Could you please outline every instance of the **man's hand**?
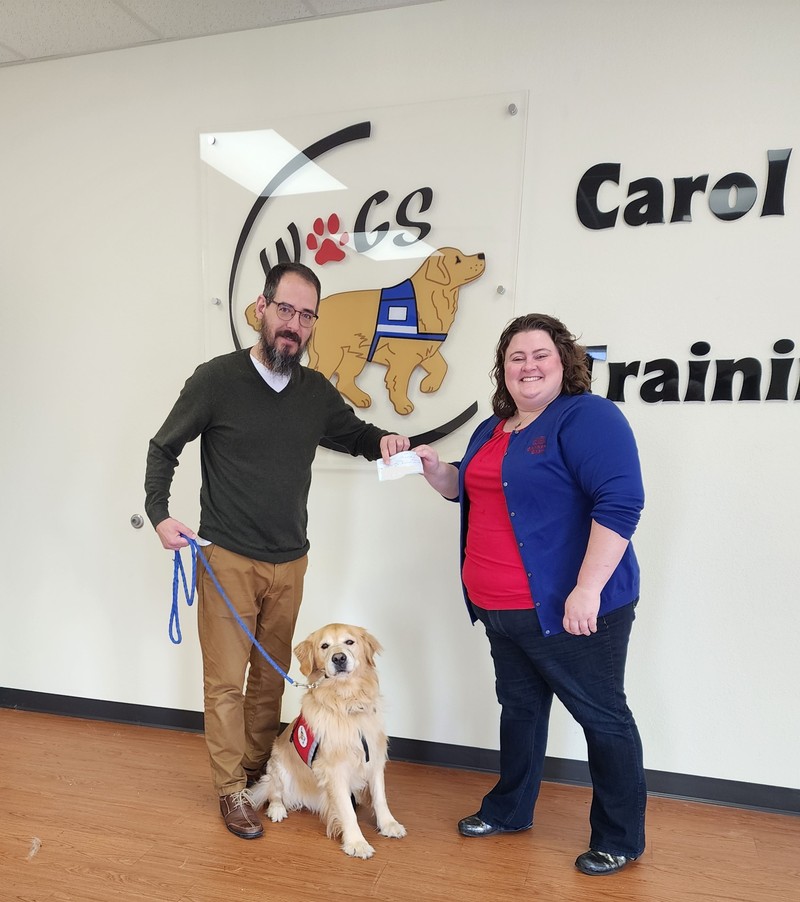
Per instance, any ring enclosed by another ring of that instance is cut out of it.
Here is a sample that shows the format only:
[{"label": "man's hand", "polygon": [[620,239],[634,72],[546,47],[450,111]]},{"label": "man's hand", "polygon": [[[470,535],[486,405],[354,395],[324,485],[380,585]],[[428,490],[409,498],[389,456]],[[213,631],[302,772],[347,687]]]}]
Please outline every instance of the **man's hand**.
[{"label": "man's hand", "polygon": [[407,436],[403,436],[394,434],[390,434],[382,437],[380,441],[380,445],[381,455],[384,463],[388,465],[390,456],[410,449],[410,440]]},{"label": "man's hand", "polygon": [[177,550],[190,544],[183,536],[187,536],[196,540],[196,533],[187,526],[173,518],[167,518],[159,523],[155,528],[163,547],[168,550]]}]

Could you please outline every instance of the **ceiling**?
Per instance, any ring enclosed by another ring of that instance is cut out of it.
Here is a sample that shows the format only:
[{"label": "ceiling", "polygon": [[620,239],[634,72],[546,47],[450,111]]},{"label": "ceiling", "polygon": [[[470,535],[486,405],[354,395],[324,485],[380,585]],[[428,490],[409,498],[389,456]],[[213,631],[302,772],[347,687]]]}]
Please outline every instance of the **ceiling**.
[{"label": "ceiling", "polygon": [[292,22],[416,5],[437,0],[0,0],[0,67],[54,58],[82,55],[143,45],[260,28]]}]

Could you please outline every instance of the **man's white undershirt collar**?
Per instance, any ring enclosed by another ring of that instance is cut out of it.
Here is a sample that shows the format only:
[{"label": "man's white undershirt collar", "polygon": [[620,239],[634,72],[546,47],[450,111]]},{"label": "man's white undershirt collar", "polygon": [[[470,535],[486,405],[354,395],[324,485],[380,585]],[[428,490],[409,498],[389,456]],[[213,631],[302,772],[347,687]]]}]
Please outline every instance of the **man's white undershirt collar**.
[{"label": "man's white undershirt collar", "polygon": [[290,380],[290,374],[276,374],[255,357],[251,351],[250,357],[255,367],[267,384],[277,392],[282,391],[288,384]]}]

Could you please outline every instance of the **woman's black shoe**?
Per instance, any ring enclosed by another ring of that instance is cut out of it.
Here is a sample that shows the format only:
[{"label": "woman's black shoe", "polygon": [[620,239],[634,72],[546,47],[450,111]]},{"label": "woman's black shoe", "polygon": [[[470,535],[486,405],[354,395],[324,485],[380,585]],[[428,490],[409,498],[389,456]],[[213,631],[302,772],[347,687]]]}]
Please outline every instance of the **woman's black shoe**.
[{"label": "woman's black shoe", "polygon": [[575,862],[576,868],[583,873],[589,875],[604,875],[617,872],[636,859],[632,857],[618,856],[590,849],[578,857]]},{"label": "woman's black shoe", "polygon": [[474,814],[463,819],[458,823],[458,830],[461,835],[471,837],[492,835],[496,833],[503,833],[518,832],[529,829],[532,824],[522,828],[510,829],[489,824],[482,820],[478,814]]},{"label": "woman's black shoe", "polygon": [[459,833],[464,836],[486,836],[500,832],[500,828],[489,824],[485,822],[476,814],[465,818],[459,821],[458,826]]}]

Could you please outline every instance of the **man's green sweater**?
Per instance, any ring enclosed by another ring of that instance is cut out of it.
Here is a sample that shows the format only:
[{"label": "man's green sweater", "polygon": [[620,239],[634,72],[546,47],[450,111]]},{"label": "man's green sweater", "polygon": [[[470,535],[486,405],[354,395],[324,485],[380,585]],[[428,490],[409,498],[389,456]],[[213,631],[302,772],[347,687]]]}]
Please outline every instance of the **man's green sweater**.
[{"label": "man's green sweater", "polygon": [[295,367],[288,385],[280,393],[272,389],[255,369],[248,348],[215,358],[199,366],[186,383],[168,418],[150,443],[145,478],[146,512],[154,527],[170,515],[168,507],[171,482],[183,447],[201,435],[201,517],[198,534],[204,539],[249,558],[277,564],[298,559],[308,551],[307,526],[307,501],[311,480],[311,465],[320,442],[324,437],[350,453],[374,460],[380,456],[380,438],[388,433],[359,419],[326,377],[304,366]]}]

